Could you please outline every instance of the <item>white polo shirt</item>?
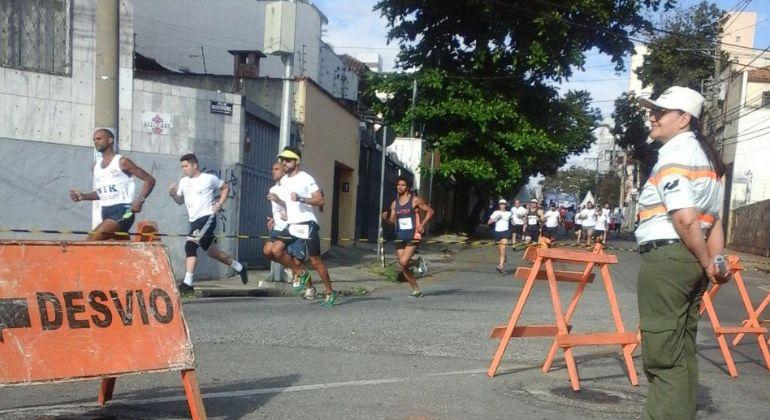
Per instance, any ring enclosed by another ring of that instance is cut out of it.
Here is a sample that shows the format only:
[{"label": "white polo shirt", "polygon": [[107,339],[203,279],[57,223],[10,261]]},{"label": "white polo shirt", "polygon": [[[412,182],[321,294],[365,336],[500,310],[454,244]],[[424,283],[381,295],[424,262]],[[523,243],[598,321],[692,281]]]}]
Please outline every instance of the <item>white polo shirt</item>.
[{"label": "white polo shirt", "polygon": [[511,211],[503,211],[495,210],[489,218],[495,223],[495,232],[504,232],[510,229]]},{"label": "white polo shirt", "polygon": [[639,197],[639,225],[635,233],[637,242],[641,244],[655,240],[680,239],[674,228],[670,212],[684,208],[695,208],[699,215],[700,226],[705,236],[708,230],[718,220],[723,198],[723,186],[700,144],[692,132],[684,132],[672,138],[660,148],[658,160],[653,169],[652,174],[644,186]]}]

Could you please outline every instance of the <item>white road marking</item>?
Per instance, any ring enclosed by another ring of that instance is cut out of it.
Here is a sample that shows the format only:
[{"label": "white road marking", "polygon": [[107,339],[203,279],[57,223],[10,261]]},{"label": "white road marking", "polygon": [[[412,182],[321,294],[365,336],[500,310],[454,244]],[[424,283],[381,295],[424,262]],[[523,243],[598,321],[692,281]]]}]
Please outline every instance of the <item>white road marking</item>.
[{"label": "white road marking", "polygon": [[[425,380],[437,377],[471,375],[485,373],[487,369],[475,369],[450,372],[432,373],[410,378],[390,378],[327,383],[268,388],[258,388],[246,390],[206,393],[202,394],[202,399],[235,398],[269,394],[276,394],[290,392],[300,392],[357,386],[378,385]],[[98,408],[98,403],[66,404],[31,406],[0,410],[0,414],[11,414],[32,411],[52,411],[79,408]],[[113,402],[128,405],[146,405],[162,403],[187,401],[185,395],[140,399],[114,399]]]}]

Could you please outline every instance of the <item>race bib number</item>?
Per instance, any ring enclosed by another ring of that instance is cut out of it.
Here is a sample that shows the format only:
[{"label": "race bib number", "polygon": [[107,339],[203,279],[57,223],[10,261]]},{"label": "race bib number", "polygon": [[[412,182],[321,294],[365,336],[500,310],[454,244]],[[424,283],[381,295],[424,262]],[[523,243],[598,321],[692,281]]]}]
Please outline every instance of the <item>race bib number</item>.
[{"label": "race bib number", "polygon": [[412,217],[406,217],[404,218],[399,218],[398,220],[399,226],[399,230],[409,230],[413,229]]},{"label": "race bib number", "polygon": [[310,226],[305,224],[295,224],[289,226],[289,232],[291,236],[302,239],[309,239],[310,233]]}]

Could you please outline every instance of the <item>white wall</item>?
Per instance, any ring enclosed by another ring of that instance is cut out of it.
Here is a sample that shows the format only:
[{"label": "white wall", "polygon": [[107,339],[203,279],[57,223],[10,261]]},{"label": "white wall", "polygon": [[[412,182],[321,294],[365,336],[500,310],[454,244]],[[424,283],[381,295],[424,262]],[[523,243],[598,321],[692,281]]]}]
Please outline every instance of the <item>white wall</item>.
[{"label": "white wall", "polygon": [[[245,0],[212,1],[196,0],[136,0],[134,27],[135,25],[137,52],[153,58],[165,66],[175,69],[187,68],[190,72],[204,74],[203,55],[205,56],[207,74],[233,75],[233,58],[227,50],[263,50],[266,1]],[[342,62],[321,40],[322,26],[326,24],[326,19],[315,6],[301,1],[297,3],[297,11],[294,64],[293,73],[295,77],[309,77],[335,96],[341,97],[342,87],[334,84],[335,72]],[[268,56],[260,60],[260,76],[283,78],[284,66],[279,56]],[[345,98],[352,92],[357,93],[357,76],[354,80],[349,78],[351,85],[345,88]]]},{"label": "white wall", "polygon": [[[54,75],[0,67],[0,111],[3,116],[0,120],[0,137],[43,142],[84,146],[91,147],[94,118],[95,52],[95,18],[96,0],[72,0],[72,47],[71,74],[67,76]],[[120,11],[121,33],[120,70],[123,94],[121,99],[125,99],[125,93],[131,91],[132,53],[131,45],[132,21],[130,17],[133,12],[131,2],[121,2]],[[121,116],[121,130],[129,127],[131,105],[129,101],[121,100],[121,113],[129,113]]]}]

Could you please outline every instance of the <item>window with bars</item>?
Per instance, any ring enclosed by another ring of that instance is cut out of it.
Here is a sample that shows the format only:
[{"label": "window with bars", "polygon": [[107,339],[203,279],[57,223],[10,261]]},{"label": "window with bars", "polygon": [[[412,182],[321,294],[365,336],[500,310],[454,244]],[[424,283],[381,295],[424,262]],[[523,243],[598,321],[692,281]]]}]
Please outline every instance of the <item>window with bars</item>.
[{"label": "window with bars", "polygon": [[72,0],[0,0],[0,66],[60,75],[70,75],[71,67],[71,16]]},{"label": "window with bars", "polygon": [[762,98],[761,107],[764,108],[770,108],[770,91],[765,91],[763,92],[762,93]]}]

